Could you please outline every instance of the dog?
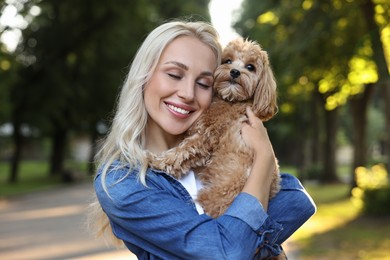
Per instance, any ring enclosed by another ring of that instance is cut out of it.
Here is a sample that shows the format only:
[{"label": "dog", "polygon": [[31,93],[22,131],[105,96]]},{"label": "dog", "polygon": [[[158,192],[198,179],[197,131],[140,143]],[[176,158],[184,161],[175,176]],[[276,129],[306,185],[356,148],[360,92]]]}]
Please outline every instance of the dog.
[{"label": "dog", "polygon": [[[242,38],[238,38],[228,43],[222,54],[222,62],[214,73],[214,83],[215,97],[209,108],[199,117],[186,133],[186,137],[178,146],[158,154],[148,153],[148,162],[150,167],[164,171],[177,179],[193,169],[204,187],[199,191],[197,200],[207,214],[214,218],[220,216],[232,202],[235,197],[242,191],[253,162],[253,152],[245,143],[240,133],[243,122],[247,121],[246,112],[246,107],[250,106],[256,116],[263,121],[267,121],[277,113],[277,95],[275,79],[268,59],[268,55],[257,42]],[[278,168],[274,172],[273,180],[270,191],[270,199],[279,191],[280,178]]]},{"label": "dog", "polygon": [[[248,120],[246,116],[246,107],[250,106],[257,117],[266,122],[277,113],[277,95],[275,79],[268,59],[268,55],[257,42],[239,38],[228,43],[223,51],[221,64],[214,73],[214,84],[215,96],[208,110],[200,116],[187,132],[185,139],[176,147],[159,154],[148,153],[149,166],[164,171],[178,179],[193,169],[204,187],[199,191],[197,200],[207,214],[214,218],[223,214],[232,201],[243,189],[253,162],[253,152],[245,143],[241,135],[242,123]],[[275,169],[273,180],[270,191],[270,199],[279,191],[280,185],[279,169]]]},{"label": "dog", "polygon": [[[246,107],[250,106],[255,115],[263,121],[271,119],[277,113],[277,95],[275,78],[269,63],[268,55],[257,42],[242,38],[238,38],[228,43],[223,51],[221,65],[214,71],[214,85],[215,95],[210,106],[187,131],[186,136],[178,146],[158,154],[147,153],[149,166],[163,171],[178,179],[191,170],[195,171],[203,186],[198,195],[197,200],[207,214],[214,218],[222,215],[235,198],[242,190],[245,184],[253,162],[253,152],[246,144],[241,135],[242,122],[247,122]],[[273,179],[270,190],[270,198],[274,197],[280,188],[280,178],[277,160],[275,157],[277,168],[273,174]],[[284,253],[271,259],[285,259]]]}]

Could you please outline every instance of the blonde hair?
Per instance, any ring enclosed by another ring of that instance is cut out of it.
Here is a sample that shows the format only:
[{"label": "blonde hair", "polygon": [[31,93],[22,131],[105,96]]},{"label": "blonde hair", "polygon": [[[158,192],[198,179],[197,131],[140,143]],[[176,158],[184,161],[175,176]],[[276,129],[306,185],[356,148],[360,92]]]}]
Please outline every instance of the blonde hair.
[{"label": "blonde hair", "polygon": [[[108,193],[105,183],[108,167],[116,160],[121,161],[123,165],[128,165],[130,169],[139,168],[139,180],[145,185],[146,172],[148,166],[144,149],[145,139],[145,129],[148,116],[145,107],[143,96],[143,88],[152,76],[159,59],[163,51],[169,43],[180,36],[190,36],[198,39],[209,46],[214,53],[216,58],[216,64],[219,65],[221,58],[221,48],[217,31],[209,24],[205,22],[175,21],[170,21],[159,26],[150,33],[140,47],[133,61],[119,96],[116,113],[110,131],[102,143],[101,148],[96,157],[99,168],[102,166],[101,179],[104,190]],[[107,217],[96,198],[95,201],[90,205],[89,226],[96,231],[97,236],[107,234],[113,238],[110,225]],[[114,237],[114,241],[119,242]]]}]

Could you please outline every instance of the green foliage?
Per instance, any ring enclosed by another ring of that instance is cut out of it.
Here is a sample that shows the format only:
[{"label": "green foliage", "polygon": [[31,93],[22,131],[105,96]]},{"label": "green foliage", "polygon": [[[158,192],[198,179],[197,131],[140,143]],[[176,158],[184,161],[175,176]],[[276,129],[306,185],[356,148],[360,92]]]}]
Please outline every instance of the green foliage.
[{"label": "green foliage", "polygon": [[[378,88],[379,72],[381,68],[388,68],[385,64],[378,62],[378,56],[389,56],[390,14],[389,1],[378,0],[344,1],[281,0],[277,1],[267,0],[262,1],[252,0],[243,1],[241,16],[234,27],[242,35],[258,41],[268,53],[277,80],[279,100],[279,114],[267,124],[277,154],[282,161],[294,164],[306,170],[312,164],[323,163],[324,175],[333,175],[332,157],[335,153],[336,145],[332,137],[336,136],[340,122],[343,128],[340,132],[346,136],[343,140],[358,145],[362,148],[359,154],[365,154],[354,158],[356,165],[363,165],[371,159],[364,156],[370,152],[365,150],[365,136],[369,136],[369,148],[371,149],[386,139],[383,126],[376,128],[374,135],[356,136],[360,133],[364,134],[366,127],[373,128],[363,120],[359,126],[350,124],[357,122],[356,118],[366,117],[366,109],[352,114],[349,106],[343,112],[344,119],[340,120],[338,115],[332,116],[330,112],[348,104],[352,98],[359,101],[358,107],[370,106],[370,85]],[[386,97],[377,94],[376,102],[381,102]],[[381,43],[377,44],[378,35],[381,35]],[[363,144],[358,143],[353,139],[361,140]],[[383,117],[383,110],[378,117]],[[384,49],[380,48],[382,43]]]},{"label": "green foliage", "polygon": [[9,121],[11,114],[11,107],[12,107],[10,95],[10,86],[15,80],[15,63],[12,56],[8,53],[4,51],[1,51],[5,49],[5,45],[0,42],[0,78],[1,78],[0,83],[0,126],[5,122]]},{"label": "green foliage", "polygon": [[[11,63],[19,63],[18,67],[15,71],[16,81],[2,81],[0,85],[1,98],[10,97],[10,102],[1,104],[11,104],[18,117],[18,121],[36,126],[43,133],[53,133],[58,128],[68,128],[85,129],[94,128],[98,121],[104,121],[112,110],[119,88],[125,77],[126,69],[145,35],[158,24],[172,18],[193,14],[198,18],[209,20],[208,0],[183,2],[139,0],[131,1],[104,1],[92,2],[88,0],[76,0],[58,1],[54,0],[42,1],[31,1],[3,3],[0,7],[3,11],[9,4],[17,6],[18,14],[28,24],[23,28],[16,28],[22,31],[22,37],[18,48],[9,55]],[[9,67],[3,57],[6,53],[3,48],[0,53],[0,76]],[[0,26],[0,36],[15,28]],[[6,79],[11,78],[6,74]]]},{"label": "green foliage", "polygon": [[363,167],[359,167],[355,170],[356,176],[357,186],[352,191],[352,198],[354,202],[362,208],[363,213],[370,215],[377,216],[390,215],[390,183],[389,179],[388,174],[384,165],[375,165],[369,169]]},{"label": "green foliage", "polygon": [[[364,84],[378,81],[375,65],[372,61],[373,52],[368,35],[365,15],[362,11],[359,1],[303,1],[297,0],[265,1],[245,0],[241,19],[235,26],[244,36],[248,36],[260,42],[270,54],[273,66],[279,79],[279,85],[282,89],[284,96],[296,99],[310,98],[310,93],[317,88],[326,98],[327,109],[333,109],[337,106],[345,103],[349,96],[360,93]],[[376,5],[377,15],[383,22],[390,19],[380,11],[387,5],[381,2]],[[378,26],[384,27],[384,23]]]},{"label": "green foliage", "polygon": [[[72,132],[90,133],[94,138],[98,138],[97,125],[109,126],[109,116],[113,110],[119,89],[127,73],[127,69],[140,44],[149,31],[164,21],[185,15],[192,15],[203,20],[209,20],[208,0],[179,2],[180,1],[153,1],[149,0],[113,1],[69,0],[64,1],[50,0],[44,1],[32,0],[30,1],[12,1],[0,2],[0,10],[10,7],[18,18],[23,21],[23,25],[16,28],[0,25],[0,37],[10,31],[17,30],[22,36],[16,49],[10,53],[0,45],[0,125],[5,122],[12,122],[16,131],[24,125],[34,129],[40,138],[49,136],[53,139],[52,164],[61,168],[65,146],[62,141]],[[62,172],[59,168],[53,167],[53,172]],[[22,142],[14,146],[19,146]]]},{"label": "green foliage", "polygon": [[365,214],[369,215],[378,216],[385,216],[383,215],[389,216],[390,214],[390,186],[385,187],[376,189],[366,189],[364,192],[363,202],[364,206],[363,210]]}]

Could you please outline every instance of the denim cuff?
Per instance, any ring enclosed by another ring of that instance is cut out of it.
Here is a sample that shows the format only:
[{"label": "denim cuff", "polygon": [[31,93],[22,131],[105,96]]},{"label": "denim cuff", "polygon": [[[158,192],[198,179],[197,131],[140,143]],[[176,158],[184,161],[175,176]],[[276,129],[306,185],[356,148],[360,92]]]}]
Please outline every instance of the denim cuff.
[{"label": "denim cuff", "polygon": [[225,215],[229,215],[240,219],[245,222],[257,233],[258,237],[258,243],[259,252],[256,254],[255,259],[261,259],[268,256],[275,256],[280,254],[282,250],[280,245],[275,244],[280,234],[283,229],[282,225],[271,219],[265,211],[260,202],[253,196],[247,193],[241,192],[235,199],[231,205],[225,213]]},{"label": "denim cuff", "polygon": [[277,240],[279,236],[283,229],[283,226],[275,221],[274,221],[269,218],[267,218],[265,222],[259,229],[257,232],[259,236],[258,246],[259,250],[254,259],[262,259],[266,257],[276,256],[280,254],[282,251],[282,249],[280,245],[275,243]]},{"label": "denim cuff", "polygon": [[230,206],[224,214],[227,215],[238,218],[248,224],[254,231],[258,231],[262,227],[268,216],[261,204],[255,197],[247,193],[241,192],[234,200]]}]

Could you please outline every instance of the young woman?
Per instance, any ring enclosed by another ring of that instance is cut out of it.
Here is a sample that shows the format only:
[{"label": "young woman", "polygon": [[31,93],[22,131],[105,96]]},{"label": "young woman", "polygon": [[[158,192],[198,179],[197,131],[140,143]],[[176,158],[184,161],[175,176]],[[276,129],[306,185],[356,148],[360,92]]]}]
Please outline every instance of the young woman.
[{"label": "young woman", "polygon": [[315,212],[315,205],[298,180],[290,175],[282,175],[282,189],[270,202],[268,196],[272,173],[275,169],[274,153],[266,131],[260,119],[256,118],[250,109],[247,110],[248,122],[242,126],[242,135],[245,141],[255,152],[253,168],[245,186],[224,215],[214,219],[205,214],[196,202],[196,195],[201,186],[194,172],[190,171],[183,179],[177,180],[163,172],[148,168],[145,151],[161,152],[179,144],[185,132],[208,107],[212,101],[213,72],[220,63],[221,49],[215,29],[207,23],[175,21],[166,23],[158,27],[149,34],[136,55],[120,94],[116,114],[109,132],[98,155],[100,166],[94,182],[97,200],[92,206],[95,210],[91,220],[100,233],[111,232],[131,251],[141,259],[258,259],[279,254],[281,250],[281,244]]}]

